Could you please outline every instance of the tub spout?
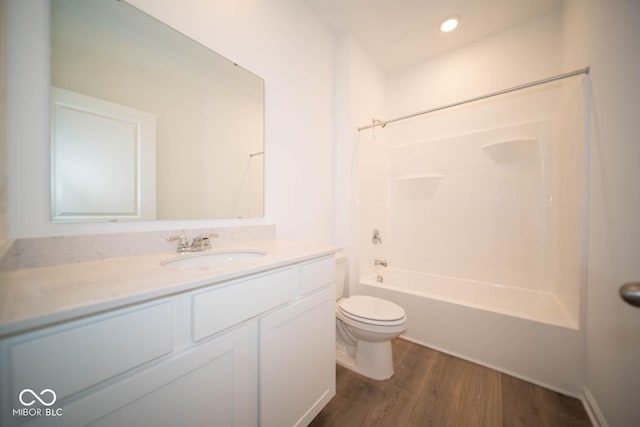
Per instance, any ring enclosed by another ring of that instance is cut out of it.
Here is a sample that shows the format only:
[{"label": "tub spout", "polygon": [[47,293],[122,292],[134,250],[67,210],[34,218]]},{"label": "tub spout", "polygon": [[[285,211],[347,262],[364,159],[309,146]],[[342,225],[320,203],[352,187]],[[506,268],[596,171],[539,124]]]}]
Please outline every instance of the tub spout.
[{"label": "tub spout", "polygon": [[374,265],[377,266],[387,267],[388,264],[386,260],[375,259],[374,261]]}]

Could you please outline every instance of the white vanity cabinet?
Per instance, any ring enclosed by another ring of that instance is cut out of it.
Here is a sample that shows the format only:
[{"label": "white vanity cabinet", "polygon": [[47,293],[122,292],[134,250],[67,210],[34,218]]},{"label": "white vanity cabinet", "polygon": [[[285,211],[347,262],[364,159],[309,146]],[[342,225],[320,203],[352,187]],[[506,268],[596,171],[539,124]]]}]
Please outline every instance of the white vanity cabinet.
[{"label": "white vanity cabinet", "polygon": [[[68,409],[79,412],[78,422],[67,423],[66,413],[61,417],[62,425],[86,425],[88,421],[99,416],[90,426],[152,426],[156,427],[195,426],[254,426],[257,422],[255,407],[257,401],[256,374],[257,337],[256,321],[251,321],[166,361],[135,374],[114,385],[78,401]],[[109,413],[110,408],[118,408]]]},{"label": "white vanity cabinet", "polygon": [[260,318],[260,425],[264,427],[297,426],[307,426],[335,394],[335,327],[327,328],[327,324],[335,325],[335,290],[333,286],[325,286],[334,281],[334,258],[303,264],[301,289],[311,294],[283,308]]},{"label": "white vanity cabinet", "polygon": [[4,426],[208,426],[307,425],[335,393],[334,336],[334,257],[327,256],[144,303],[0,339],[0,424]]}]

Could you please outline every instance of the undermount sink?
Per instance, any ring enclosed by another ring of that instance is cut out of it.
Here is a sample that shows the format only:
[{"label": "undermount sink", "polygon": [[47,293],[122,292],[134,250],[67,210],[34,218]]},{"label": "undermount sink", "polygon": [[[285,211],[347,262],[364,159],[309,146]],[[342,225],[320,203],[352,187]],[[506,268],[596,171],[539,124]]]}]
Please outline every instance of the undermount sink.
[{"label": "undermount sink", "polygon": [[267,253],[259,250],[221,250],[223,251],[207,252],[196,254],[188,254],[160,262],[165,267],[178,270],[197,269],[205,269],[227,265],[245,265],[257,261]]}]

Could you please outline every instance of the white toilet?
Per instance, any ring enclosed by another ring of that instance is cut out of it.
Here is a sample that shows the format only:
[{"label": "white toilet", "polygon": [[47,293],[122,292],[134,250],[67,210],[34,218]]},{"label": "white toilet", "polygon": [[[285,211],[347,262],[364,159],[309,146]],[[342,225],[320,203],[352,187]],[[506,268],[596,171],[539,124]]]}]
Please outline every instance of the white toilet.
[{"label": "white toilet", "polygon": [[341,253],[337,253],[336,258],[336,357],[337,363],[362,375],[377,380],[389,379],[394,373],[393,366],[391,340],[397,337],[406,330],[407,319],[404,309],[396,304],[380,298],[362,295],[355,295],[347,298],[343,298],[346,270],[346,257]]}]

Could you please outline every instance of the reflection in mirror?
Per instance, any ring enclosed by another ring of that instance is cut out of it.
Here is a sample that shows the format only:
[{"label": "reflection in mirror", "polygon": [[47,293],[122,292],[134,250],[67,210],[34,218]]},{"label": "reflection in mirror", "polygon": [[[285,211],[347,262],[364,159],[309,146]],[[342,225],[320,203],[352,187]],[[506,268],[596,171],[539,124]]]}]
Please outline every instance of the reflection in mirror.
[{"label": "reflection in mirror", "polygon": [[72,221],[169,220],[261,217],[263,213],[263,151],[264,84],[260,78],[122,1],[110,0],[55,0],[51,2],[52,174],[51,178],[52,216],[53,222]]}]

